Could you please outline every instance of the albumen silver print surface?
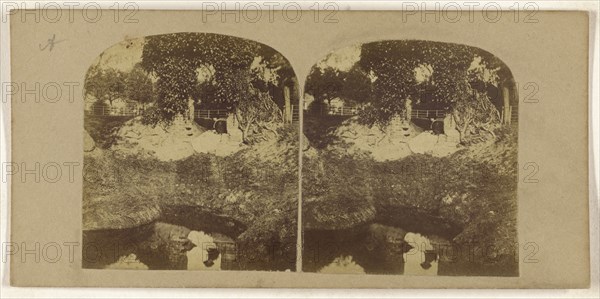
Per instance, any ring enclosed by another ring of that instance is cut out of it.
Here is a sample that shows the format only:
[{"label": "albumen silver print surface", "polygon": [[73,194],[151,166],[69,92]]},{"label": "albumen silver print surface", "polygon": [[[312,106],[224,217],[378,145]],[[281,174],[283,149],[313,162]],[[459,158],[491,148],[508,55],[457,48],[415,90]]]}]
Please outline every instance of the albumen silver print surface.
[{"label": "albumen silver print surface", "polygon": [[465,45],[419,40],[386,40],[366,43],[335,50],[314,65],[306,82],[304,102],[304,133],[311,146],[305,150],[302,170],[305,241],[303,270],[321,273],[359,273],[421,275],[518,276],[517,235],[517,170],[518,96],[514,79],[508,66],[492,54],[481,49]]},{"label": "albumen silver print surface", "polygon": [[298,105],[297,80],[292,68],[283,55],[263,44],[232,36],[203,33],[177,33],[127,40],[112,46],[100,54],[88,71],[85,79],[84,160],[86,171],[83,193],[83,268],[175,270],[269,270],[290,271],[295,268],[298,162]]},{"label": "albumen silver print surface", "polygon": [[502,11],[492,23],[484,11],[463,12],[458,22],[449,22],[429,11],[380,10],[316,11],[283,11],[265,11],[257,22],[249,22],[241,12],[191,10],[193,3],[180,10],[136,10],[134,23],[123,23],[124,12],[104,11],[97,22],[89,22],[78,9],[52,23],[43,18],[35,22],[34,11],[15,10],[10,16],[10,82],[4,86],[10,106],[11,163],[2,165],[10,188],[10,242],[3,244],[3,258],[10,267],[10,283],[15,286],[107,287],[308,288],[586,288],[590,282],[593,207],[589,186],[589,112],[590,15],[584,11]]},{"label": "albumen silver print surface", "polygon": [[84,186],[84,268],[131,269],[246,270],[290,270],[295,268],[297,151],[301,135],[303,140],[304,271],[327,273],[363,273],[419,275],[517,275],[516,185],[518,98],[515,83],[509,68],[490,52],[464,45],[415,40],[371,42],[335,50],[313,67],[307,79],[302,109],[304,133],[298,134],[299,109],[298,84],[291,66],[281,54],[264,44],[224,35],[197,33],[175,33],[124,41],[105,50],[88,70],[85,83],[85,165],[88,169]]}]

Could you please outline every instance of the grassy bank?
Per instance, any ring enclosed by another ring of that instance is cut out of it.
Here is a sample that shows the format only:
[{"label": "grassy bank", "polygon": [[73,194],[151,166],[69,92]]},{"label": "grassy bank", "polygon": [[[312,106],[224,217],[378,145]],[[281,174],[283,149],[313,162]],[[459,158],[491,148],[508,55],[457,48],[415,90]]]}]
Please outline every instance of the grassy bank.
[{"label": "grassy bank", "polygon": [[[231,219],[234,225],[245,229],[236,233],[238,241],[263,252],[274,242],[289,243],[296,240],[298,158],[297,133],[293,127],[281,131],[279,140],[266,142],[252,146],[227,157],[220,157],[210,154],[197,154],[176,162],[163,162],[153,159],[118,155],[108,150],[101,155],[84,156],[85,170],[83,192],[83,230],[123,229],[139,226],[161,219],[174,217],[173,211],[185,206],[197,212],[194,217],[201,217],[202,213],[224,219]],[[201,230],[202,226],[189,228]]]},{"label": "grassy bank", "polygon": [[114,132],[120,128],[125,122],[133,118],[133,117],[116,116],[106,115],[102,116],[90,114],[85,114],[84,129],[88,132],[95,142],[97,146],[101,148],[106,149],[113,145],[117,141]]},{"label": "grassy bank", "polygon": [[478,244],[494,248],[495,254],[504,255],[513,254],[517,236],[516,224],[517,216],[517,140],[515,128],[504,128],[497,132],[498,140],[470,146],[447,157],[440,158],[427,155],[414,154],[396,161],[378,162],[363,156],[352,156],[322,151],[318,157],[306,157],[303,169],[303,193],[306,208],[305,229],[343,229],[373,221],[401,227],[426,234],[432,233],[445,235],[458,244]]}]

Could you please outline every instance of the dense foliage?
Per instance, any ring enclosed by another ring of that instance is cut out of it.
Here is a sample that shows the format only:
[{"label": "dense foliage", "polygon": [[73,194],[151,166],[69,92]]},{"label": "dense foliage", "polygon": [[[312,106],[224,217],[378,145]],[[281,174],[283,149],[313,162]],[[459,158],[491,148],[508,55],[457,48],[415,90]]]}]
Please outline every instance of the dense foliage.
[{"label": "dense foliage", "polygon": [[361,67],[357,65],[346,72],[343,72],[330,67],[322,69],[318,67],[313,67],[307,79],[306,88],[306,92],[314,97],[315,101],[312,102],[310,108],[314,110],[318,109],[318,106],[326,103],[330,105],[332,100],[339,98],[344,99],[349,105],[355,105],[370,102],[372,95],[372,86],[368,75]]},{"label": "dense foliage", "polygon": [[[89,133],[96,145],[103,149],[108,149],[117,142],[119,136],[115,133],[122,127],[124,123],[130,119],[130,118],[118,116],[99,116],[90,114],[85,116],[84,127],[85,131]],[[95,107],[103,107],[107,105],[103,102],[97,101],[95,103]]]},{"label": "dense foliage", "polygon": [[[267,92],[269,88],[275,86],[279,88],[287,80],[292,80],[294,74],[286,59],[271,48],[250,40],[223,35],[196,33],[178,33],[148,37],[143,50],[141,66],[157,78],[157,109],[152,120],[168,122],[172,121],[176,115],[184,115],[188,108],[187,99],[219,106],[221,108],[234,110],[252,94],[259,92]],[[209,75],[202,77],[207,70]],[[266,78],[265,73],[271,74]]]},{"label": "dense foliage", "polygon": [[[295,243],[296,235],[298,171],[297,128],[283,127],[277,132],[280,139],[262,142],[229,156],[221,157],[210,154],[197,154],[176,162],[166,162],[134,156],[123,156],[107,151],[100,155],[86,156],[84,180],[84,230],[104,228],[121,228],[132,227],[160,219],[162,210],[178,206],[188,206],[209,214],[232,218],[242,223],[247,229],[235,240],[254,251],[266,255],[273,245],[285,245],[288,251],[285,255],[295,257],[295,246],[287,246]],[[189,227],[199,230],[203,227]]]},{"label": "dense foliage", "polygon": [[127,77],[126,73],[112,68],[104,69],[97,66],[92,66],[88,71],[84,84],[85,93],[93,96],[98,101],[107,101],[111,107],[114,101],[125,96],[126,88],[125,82]]},{"label": "dense foliage", "polygon": [[[453,108],[457,104],[464,103],[475,106],[473,102],[473,94],[480,91],[475,89],[471,86],[478,83],[498,85],[499,72],[504,80],[510,78],[508,71],[504,64],[494,56],[480,49],[464,45],[424,41],[385,41],[363,44],[361,58],[358,64],[367,72],[372,72],[375,78],[373,85],[373,100],[363,116],[364,123],[386,123],[390,118],[404,110],[404,102],[410,98],[417,107],[422,106],[435,107],[435,109]],[[480,63],[475,68],[474,62]],[[486,97],[486,93],[481,94]]]},{"label": "dense foliage", "polygon": [[326,152],[322,157],[304,158],[302,175],[303,185],[303,203],[305,222],[305,227],[315,229],[337,229],[346,228],[373,219],[375,213],[374,204],[371,161],[356,159],[350,156]]},{"label": "dense foliage", "polygon": [[138,65],[136,65],[131,72],[127,75],[126,79],[125,88],[125,94],[127,98],[134,101],[145,105],[152,102],[156,100],[154,90],[154,86],[151,79],[145,71]]},{"label": "dense foliage", "polygon": [[[325,149],[320,156],[305,159],[303,170],[303,196],[305,200],[307,221],[320,222],[311,224],[312,228],[325,228],[336,227],[329,222],[337,222],[344,229],[373,219],[352,217],[353,213],[375,209],[380,222],[395,220],[400,214],[388,215],[400,211],[411,211],[420,214],[422,219],[436,219],[453,227],[459,228],[459,233],[451,236],[456,243],[493,247],[499,255],[511,254],[516,240],[516,223],[517,203],[516,199],[517,177],[516,131],[507,127],[497,132],[498,141],[471,146],[447,157],[440,158],[427,155],[412,155],[400,160],[379,162],[363,157],[351,157],[335,155]],[[426,222],[415,226],[417,230],[430,227]]]},{"label": "dense foliage", "polygon": [[105,106],[108,101],[109,109],[117,99],[126,99],[144,105],[155,101],[154,85],[148,74],[137,64],[130,72],[126,72],[112,68],[102,68],[96,65],[89,69],[84,82],[85,94],[93,97],[94,102],[91,107],[98,107]]},{"label": "dense foliage", "polygon": [[[514,88],[513,76],[503,62],[493,55],[481,49],[464,45],[436,42],[411,40],[373,42],[362,44],[360,58],[350,70],[342,71],[332,66],[317,64],[312,70],[307,80],[306,91],[316,99],[311,105],[313,111],[322,111],[321,105],[330,104],[332,99],[341,98],[347,106],[359,106],[359,121],[364,124],[385,127],[394,116],[404,116],[408,105],[417,109],[426,109],[449,110],[459,127],[461,143],[469,143],[477,138],[485,138],[498,128],[500,121],[500,108],[503,104],[500,89],[504,87]],[[516,100],[514,94],[510,94],[512,105]]]}]

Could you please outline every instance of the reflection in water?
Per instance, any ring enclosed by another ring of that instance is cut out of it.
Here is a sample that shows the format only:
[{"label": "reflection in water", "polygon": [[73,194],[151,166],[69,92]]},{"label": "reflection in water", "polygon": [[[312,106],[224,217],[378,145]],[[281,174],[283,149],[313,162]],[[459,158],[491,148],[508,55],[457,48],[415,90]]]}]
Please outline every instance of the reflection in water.
[{"label": "reflection in water", "polygon": [[437,275],[439,259],[437,248],[443,244],[449,244],[445,239],[435,236],[426,237],[417,233],[407,232],[400,228],[379,224],[371,224],[366,226],[356,227],[348,230],[334,231],[305,231],[306,238],[304,270],[308,272],[329,273],[358,273],[381,274],[430,275]]},{"label": "reflection in water", "polygon": [[[113,269],[129,269],[172,270],[185,270],[189,268],[197,270],[248,270],[289,271],[294,268],[296,257],[296,244],[277,242],[262,244],[240,242],[237,240],[246,227],[234,219],[205,212],[196,207],[186,206],[168,206],[163,208],[163,218],[159,221],[132,228],[105,230],[83,230],[82,265],[84,269],[103,269],[109,267]],[[207,243],[203,252],[201,243]],[[191,239],[197,239],[193,243]],[[198,238],[193,237],[198,234]]]},{"label": "reflection in water", "polygon": [[97,269],[114,269],[165,270],[169,269],[178,270],[233,270],[237,263],[235,248],[236,244],[232,238],[216,232],[206,233],[202,231],[193,231],[183,226],[160,222],[156,222],[144,226],[121,230],[85,231],[83,237],[83,267]]},{"label": "reflection in water", "polygon": [[200,231],[191,231],[188,236],[188,239],[196,246],[187,252],[187,270],[221,270],[221,257],[222,257],[213,237]]},{"label": "reflection in water", "polygon": [[410,232],[405,235],[404,240],[411,248],[408,252],[404,253],[403,258],[405,263],[404,272],[405,275],[409,275],[434,276],[438,274],[438,253],[434,248],[430,239],[417,233]]},{"label": "reflection in water", "polygon": [[[405,271],[402,254],[407,250],[403,240],[405,232],[397,228],[376,224],[371,225],[361,226],[346,230],[328,231],[305,231],[305,239],[303,269],[307,272],[320,272],[324,269],[337,273],[357,273],[357,267],[363,268],[364,273],[375,274],[401,274]],[[352,263],[348,260],[350,256]]]},{"label": "reflection in water", "polygon": [[458,244],[450,242],[452,235],[439,233],[445,238],[432,232],[428,233],[421,233],[410,232],[398,227],[379,224],[371,224],[351,228],[346,230],[326,231],[309,230],[305,232],[303,270],[307,272],[328,273],[353,273],[409,275],[426,276],[436,275],[445,276],[513,276],[518,275],[518,262],[517,255],[496,255],[493,250],[483,248],[477,244]]},{"label": "reflection in water", "polygon": [[177,225],[161,222],[157,222],[138,227],[118,230],[106,230],[84,231],[83,236],[82,261],[84,269],[138,269],[161,270],[265,270],[290,271],[293,267],[296,259],[295,254],[295,244],[279,243],[268,244],[267,252],[258,250],[255,244],[247,244],[236,242],[234,234],[226,235],[232,231],[231,227],[221,224],[203,227],[193,227],[197,230],[190,230],[187,226]]},{"label": "reflection in water", "polygon": [[332,263],[322,268],[317,272],[322,273],[339,273],[360,274],[365,274],[365,270],[359,265],[354,262],[352,256],[341,256],[334,259]]},{"label": "reflection in water", "polygon": [[106,269],[119,269],[142,270],[149,270],[148,266],[141,262],[134,253],[130,253],[132,254],[122,256],[114,263],[107,266],[106,265]]}]

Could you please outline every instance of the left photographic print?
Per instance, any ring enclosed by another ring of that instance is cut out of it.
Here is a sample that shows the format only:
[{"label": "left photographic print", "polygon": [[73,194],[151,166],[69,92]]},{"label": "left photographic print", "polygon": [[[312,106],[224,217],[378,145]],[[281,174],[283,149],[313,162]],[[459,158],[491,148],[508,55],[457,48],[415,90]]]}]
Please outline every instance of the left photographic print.
[{"label": "left photographic print", "polygon": [[225,35],[206,33],[176,33],[128,39],[107,48],[92,61],[85,76],[83,206],[83,269],[218,270],[294,271],[296,259],[298,181],[299,99],[297,78],[288,60],[273,48],[251,40]]}]

